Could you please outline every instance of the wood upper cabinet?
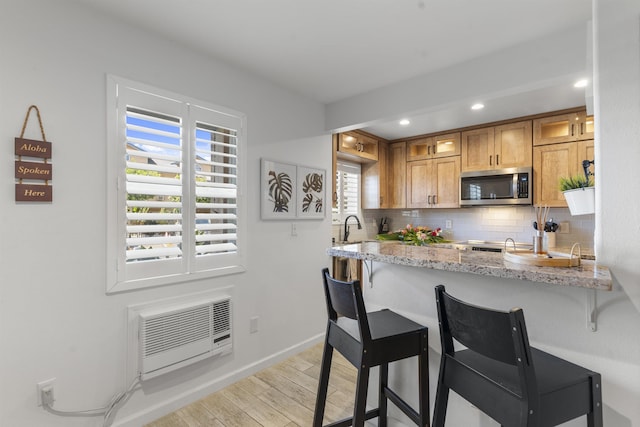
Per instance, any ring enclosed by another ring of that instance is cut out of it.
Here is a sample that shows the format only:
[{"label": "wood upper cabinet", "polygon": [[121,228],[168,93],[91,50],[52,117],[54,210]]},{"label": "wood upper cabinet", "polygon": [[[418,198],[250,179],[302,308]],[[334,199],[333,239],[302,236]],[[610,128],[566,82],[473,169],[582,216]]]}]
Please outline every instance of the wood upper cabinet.
[{"label": "wood upper cabinet", "polygon": [[379,141],[378,146],[378,161],[375,162],[363,163],[361,171],[362,179],[362,209],[369,209],[388,208],[389,198],[387,195],[388,191],[388,182],[387,175],[389,171],[388,163],[389,151],[389,146],[387,142],[383,141]]},{"label": "wood upper cabinet", "polygon": [[459,208],[459,192],[460,158],[459,156],[441,158],[408,162],[406,167],[407,193],[407,207],[412,208]]},{"label": "wood upper cabinet", "polygon": [[493,168],[490,164],[492,160],[494,145],[494,127],[489,127],[485,128],[475,129],[462,132],[461,151],[461,171],[485,170]]},{"label": "wood upper cabinet", "polygon": [[461,151],[461,171],[467,171],[486,170],[515,167],[530,166],[532,161],[532,123],[529,119],[519,122],[471,130],[462,132]]},{"label": "wood upper cabinet", "polygon": [[542,145],[560,143],[581,140],[590,140],[594,138],[594,121],[593,116],[588,116],[585,111],[578,111],[578,112],[563,114],[540,118],[533,121],[534,138],[533,145]]},{"label": "wood upper cabinet", "polygon": [[353,131],[354,132],[346,132],[338,134],[338,144],[337,149],[339,153],[349,156],[374,161],[378,161],[378,140],[372,136]]},{"label": "wood upper cabinet", "polygon": [[559,179],[563,176],[568,177],[576,174],[577,170],[577,143],[562,143],[552,145],[538,146],[534,148],[534,161],[533,165],[534,183],[534,205],[547,205],[553,207],[567,207],[567,204],[562,193],[559,188]]},{"label": "wood upper cabinet", "polygon": [[388,159],[387,190],[387,197],[386,208],[406,208],[406,142],[397,142],[389,145]]},{"label": "wood upper cabinet", "polygon": [[452,156],[460,154],[460,144],[461,136],[460,132],[451,133],[433,136],[417,139],[407,142],[407,161],[425,160],[427,159]]},{"label": "wood upper cabinet", "polygon": [[532,162],[532,120],[527,120],[521,122],[506,124],[495,127],[494,135],[495,139],[494,145],[495,161],[496,168],[506,168],[527,166],[531,166]]},{"label": "wood upper cabinet", "polygon": [[431,160],[419,160],[421,161],[406,162],[406,177],[407,199],[407,207],[412,208],[416,208],[429,207],[432,197],[430,192],[431,166]]},{"label": "wood upper cabinet", "polygon": [[[534,177],[534,205],[548,205],[554,207],[568,207],[563,194],[559,188],[559,178],[585,174],[582,165],[583,160],[594,160],[594,140],[589,140],[555,144],[544,145],[534,147],[533,171]],[[593,165],[589,169],[593,174]]]},{"label": "wood upper cabinet", "polygon": [[[580,171],[584,172],[582,165],[582,161],[587,160],[593,161],[595,159],[594,148],[594,140],[587,140],[583,141],[578,141],[578,156]],[[594,166],[595,165],[591,164],[588,170],[590,174],[594,174]],[[595,177],[591,175],[591,179],[595,181]]]}]

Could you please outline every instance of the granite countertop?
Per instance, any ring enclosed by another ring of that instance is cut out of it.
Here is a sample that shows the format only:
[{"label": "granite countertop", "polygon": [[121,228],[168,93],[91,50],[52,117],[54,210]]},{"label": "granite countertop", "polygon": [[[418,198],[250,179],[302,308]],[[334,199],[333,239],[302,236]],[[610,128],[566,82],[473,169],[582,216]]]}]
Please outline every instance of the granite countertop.
[{"label": "granite countertop", "polygon": [[525,265],[513,263],[504,260],[502,253],[475,251],[463,251],[451,248],[445,245],[415,246],[407,245],[397,242],[377,242],[337,245],[327,249],[327,254],[331,256],[338,256],[408,266],[427,268],[446,271],[468,273],[545,283],[557,285],[575,286],[600,290],[612,290],[612,278],[608,268],[597,264],[591,260],[581,260],[581,265],[576,267],[544,267]]}]

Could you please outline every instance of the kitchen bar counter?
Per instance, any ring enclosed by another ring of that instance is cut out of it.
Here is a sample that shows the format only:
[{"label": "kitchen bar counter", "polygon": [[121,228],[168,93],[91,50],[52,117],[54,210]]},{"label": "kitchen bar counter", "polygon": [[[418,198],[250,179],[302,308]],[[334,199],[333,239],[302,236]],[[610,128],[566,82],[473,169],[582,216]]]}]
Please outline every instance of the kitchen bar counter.
[{"label": "kitchen bar counter", "polygon": [[337,245],[327,249],[327,254],[331,256],[337,256],[398,265],[418,267],[446,271],[475,274],[559,285],[572,286],[609,291],[612,287],[612,279],[609,268],[597,265],[594,261],[582,260],[581,265],[577,267],[543,267],[515,264],[504,260],[502,253],[474,251],[464,251],[436,245],[424,246],[417,246],[407,245],[397,242],[380,242],[374,241],[351,244]]}]

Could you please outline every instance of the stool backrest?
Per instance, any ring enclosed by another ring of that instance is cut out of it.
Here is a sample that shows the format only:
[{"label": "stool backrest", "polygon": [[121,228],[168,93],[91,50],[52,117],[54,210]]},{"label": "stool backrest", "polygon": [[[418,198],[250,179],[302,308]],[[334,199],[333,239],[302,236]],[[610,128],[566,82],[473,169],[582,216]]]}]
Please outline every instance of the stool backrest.
[{"label": "stool backrest", "polygon": [[346,317],[357,321],[361,339],[366,342],[371,340],[371,336],[359,280],[347,282],[337,280],[331,277],[328,268],[323,268],[322,273],[326,300],[328,315],[330,321],[336,322],[339,316]]},{"label": "stool backrest", "polygon": [[517,308],[507,312],[498,311],[469,304],[457,299],[446,293],[444,286],[440,285],[435,289],[439,320],[443,355],[451,355],[455,353],[453,339],[459,342],[470,350],[492,359],[511,365],[517,366],[520,379],[521,390],[524,395],[533,395],[537,387],[534,368],[522,309]]},{"label": "stool backrest", "polygon": [[438,312],[444,338],[448,341],[452,338],[459,342],[466,347],[489,358],[516,366],[516,357],[511,326],[510,313],[493,310],[469,304],[455,298],[445,292],[444,286],[437,286],[436,291],[436,300],[438,304]]}]

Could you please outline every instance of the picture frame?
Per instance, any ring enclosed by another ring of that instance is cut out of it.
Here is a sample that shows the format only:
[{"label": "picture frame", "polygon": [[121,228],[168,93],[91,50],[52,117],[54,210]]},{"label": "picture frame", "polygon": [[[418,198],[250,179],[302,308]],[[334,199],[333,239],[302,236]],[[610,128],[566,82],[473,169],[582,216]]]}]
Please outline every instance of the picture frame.
[{"label": "picture frame", "polygon": [[303,166],[297,166],[297,201],[296,208],[298,219],[324,219],[326,211],[326,170]]},{"label": "picture frame", "polygon": [[261,159],[261,173],[260,177],[261,199],[261,218],[264,220],[288,220],[295,219],[297,215],[297,191],[296,187],[297,183],[297,166],[294,164],[284,163],[266,159]]}]

